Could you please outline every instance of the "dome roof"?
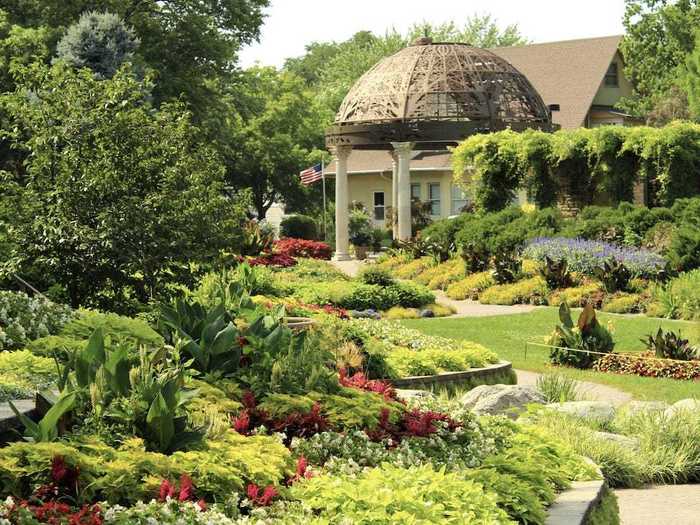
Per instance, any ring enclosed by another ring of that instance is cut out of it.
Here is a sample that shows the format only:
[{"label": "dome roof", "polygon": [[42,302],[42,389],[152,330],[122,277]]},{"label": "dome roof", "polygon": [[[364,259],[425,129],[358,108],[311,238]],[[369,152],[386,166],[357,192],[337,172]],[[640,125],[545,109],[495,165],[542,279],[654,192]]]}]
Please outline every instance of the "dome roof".
[{"label": "dome roof", "polygon": [[[344,127],[367,130],[376,125],[388,130],[387,124],[400,124],[432,129],[429,139],[460,140],[465,136],[476,132],[491,131],[511,126],[515,129],[527,127],[551,128],[551,115],[540,96],[524,75],[504,59],[486,50],[459,43],[434,43],[428,38],[423,38],[376,64],[357,81],[344,99],[328,134],[331,139],[341,134]],[[435,137],[436,123],[443,123],[444,137]],[[448,122],[465,124],[447,126]]]}]

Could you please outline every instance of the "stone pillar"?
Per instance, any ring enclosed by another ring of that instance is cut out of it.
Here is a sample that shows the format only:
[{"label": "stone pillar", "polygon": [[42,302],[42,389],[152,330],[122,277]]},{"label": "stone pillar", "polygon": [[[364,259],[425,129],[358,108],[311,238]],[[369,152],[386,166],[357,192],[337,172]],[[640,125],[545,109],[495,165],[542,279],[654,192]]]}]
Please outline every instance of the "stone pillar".
[{"label": "stone pillar", "polygon": [[349,207],[347,167],[347,160],[352,150],[352,146],[343,145],[335,147],[333,152],[336,157],[335,196],[335,229],[336,233],[335,238],[336,250],[333,259],[339,261],[348,260],[351,258],[349,254],[349,232],[348,227]]},{"label": "stone pillar", "polygon": [[391,212],[392,234],[392,239],[398,239],[398,167],[398,160],[396,154],[392,151],[392,197]]},{"label": "stone pillar", "polygon": [[398,220],[398,240],[409,240],[411,237],[411,207],[410,184],[410,159],[413,147],[413,143],[407,142],[393,142],[392,144],[398,160],[398,196],[397,200]]}]

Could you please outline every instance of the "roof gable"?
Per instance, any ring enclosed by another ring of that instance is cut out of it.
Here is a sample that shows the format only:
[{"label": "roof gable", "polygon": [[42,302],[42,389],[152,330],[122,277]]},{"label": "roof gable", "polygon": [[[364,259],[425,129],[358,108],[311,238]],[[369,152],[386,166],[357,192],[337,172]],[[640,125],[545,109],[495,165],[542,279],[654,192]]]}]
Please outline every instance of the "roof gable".
[{"label": "roof gable", "polygon": [[593,100],[601,85],[603,78],[619,47],[622,35],[517,46],[490,49],[495,53],[508,61],[527,77],[541,96],[546,104],[560,104],[560,111],[552,113],[553,121],[565,128],[575,128],[583,126]]}]

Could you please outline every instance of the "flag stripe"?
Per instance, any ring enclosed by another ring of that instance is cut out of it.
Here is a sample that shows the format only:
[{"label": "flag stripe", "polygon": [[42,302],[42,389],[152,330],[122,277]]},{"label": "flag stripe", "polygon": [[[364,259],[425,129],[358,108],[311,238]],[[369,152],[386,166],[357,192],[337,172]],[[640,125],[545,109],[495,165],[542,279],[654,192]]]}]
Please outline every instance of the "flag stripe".
[{"label": "flag stripe", "polygon": [[318,164],[300,172],[301,183],[304,185],[309,185],[322,179],[323,177],[322,167],[321,164]]}]

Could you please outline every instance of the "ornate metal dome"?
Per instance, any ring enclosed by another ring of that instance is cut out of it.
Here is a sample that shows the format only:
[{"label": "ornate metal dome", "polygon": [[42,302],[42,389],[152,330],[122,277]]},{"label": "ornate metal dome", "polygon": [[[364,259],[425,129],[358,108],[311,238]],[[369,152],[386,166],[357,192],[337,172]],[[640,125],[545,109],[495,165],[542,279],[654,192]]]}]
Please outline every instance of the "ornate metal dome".
[{"label": "ornate metal dome", "polygon": [[459,43],[434,43],[428,38],[424,38],[377,63],[359,79],[346,96],[326,137],[328,146],[347,144],[366,149],[386,149],[391,141],[407,141],[428,143],[420,149],[440,149],[457,142],[474,133],[493,131],[510,127],[514,129],[535,128],[548,130],[552,128],[551,115],[540,96],[525,76],[504,59],[486,50]]}]

